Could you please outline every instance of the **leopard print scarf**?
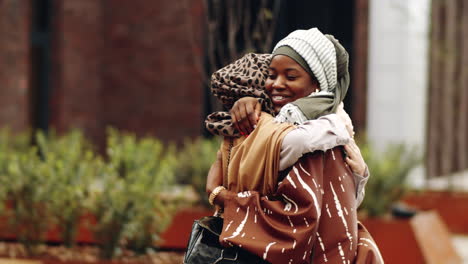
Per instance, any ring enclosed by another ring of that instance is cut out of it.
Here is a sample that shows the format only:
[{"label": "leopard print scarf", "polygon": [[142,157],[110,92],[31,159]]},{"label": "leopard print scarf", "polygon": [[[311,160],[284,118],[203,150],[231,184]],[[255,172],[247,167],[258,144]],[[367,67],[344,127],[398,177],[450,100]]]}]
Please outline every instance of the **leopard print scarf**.
[{"label": "leopard print scarf", "polygon": [[[211,79],[211,88],[213,95],[217,97],[222,103],[226,109],[231,109],[236,101],[243,97],[253,97],[257,98],[262,107],[262,111],[274,115],[274,111],[272,103],[265,90],[265,83],[268,76],[268,68],[271,58],[271,54],[260,54],[248,53],[245,56],[213,73]],[[208,131],[213,134],[231,137],[236,137],[241,136],[232,124],[230,112],[215,112],[207,116],[205,121],[205,125]]]}]

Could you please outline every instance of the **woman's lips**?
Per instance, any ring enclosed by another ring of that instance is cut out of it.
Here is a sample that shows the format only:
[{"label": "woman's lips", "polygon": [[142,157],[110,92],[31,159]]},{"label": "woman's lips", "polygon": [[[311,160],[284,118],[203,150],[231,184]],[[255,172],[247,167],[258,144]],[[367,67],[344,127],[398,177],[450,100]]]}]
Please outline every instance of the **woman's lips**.
[{"label": "woman's lips", "polygon": [[290,97],[285,96],[273,95],[275,96],[271,96],[272,103],[275,105],[281,105],[281,106],[286,104],[290,102]]}]

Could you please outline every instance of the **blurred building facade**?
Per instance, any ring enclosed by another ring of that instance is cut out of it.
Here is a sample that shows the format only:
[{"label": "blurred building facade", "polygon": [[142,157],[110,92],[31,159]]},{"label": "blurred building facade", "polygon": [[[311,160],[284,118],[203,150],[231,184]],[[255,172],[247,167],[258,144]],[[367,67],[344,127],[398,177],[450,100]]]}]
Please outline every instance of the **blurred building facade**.
[{"label": "blurred building facade", "polygon": [[61,132],[71,128],[81,128],[96,142],[102,143],[106,126],[132,131],[140,135],[152,135],[169,140],[200,134],[202,123],[202,90],[196,62],[202,55],[201,38],[201,26],[202,8],[201,1],[182,1],[180,5],[169,1],[97,1],[93,0],[75,1],[27,1],[8,0],[0,2],[0,49],[2,94],[1,98],[0,123],[19,131],[30,127],[45,129],[53,127]]},{"label": "blurred building facade", "polygon": [[420,155],[425,159],[424,165],[414,172],[415,184],[422,185],[424,176],[435,177],[459,173],[468,170],[468,70],[466,66],[468,61],[468,2],[461,0],[442,1],[432,0],[395,1],[391,0],[371,0],[369,16],[369,48],[367,114],[367,130],[370,140],[380,149],[384,149],[387,144],[394,142],[403,142],[409,145],[418,147]]},{"label": "blurred building facade", "polygon": [[[0,2],[0,43],[2,106],[0,110],[0,123],[16,130],[31,128],[66,130],[80,127],[93,141],[102,143],[107,125],[142,135],[149,134],[165,140],[177,140],[202,134],[204,116],[209,109],[204,106],[208,92],[203,83],[205,41],[206,17],[203,0],[163,1],[85,0],[81,1],[67,0],[63,1],[53,0],[29,1],[5,0]],[[348,2],[345,9],[339,8],[341,1],[291,1],[275,1],[281,5],[276,31],[271,41],[275,42],[297,28],[319,27],[322,31],[336,35],[348,50],[353,50],[354,2]]]},{"label": "blurred building facade", "polygon": [[[372,145],[382,152],[389,144],[402,142],[410,146],[417,147],[419,155],[424,156],[427,130],[427,111],[429,50],[430,0],[399,1],[385,0],[371,0],[369,16],[369,43],[368,92],[367,103],[368,107],[367,116],[367,132]],[[421,179],[425,172],[425,166],[420,166],[413,174],[413,179]]]},{"label": "blurred building facade", "polygon": [[31,23],[29,5],[26,1],[2,1],[0,4],[0,74],[1,92],[0,101],[1,108],[0,113],[0,124],[9,126],[16,129],[24,129],[28,127],[29,123],[29,79],[30,43],[29,39],[30,23]]},{"label": "blurred building facade", "polygon": [[[204,116],[213,109],[208,106],[209,91],[204,84],[206,66],[204,60],[206,53],[206,12],[204,0],[155,1],[137,0],[37,0],[1,0],[0,6],[0,125],[22,130],[32,128],[66,130],[79,127],[96,143],[103,146],[106,126],[134,132],[139,135],[152,135],[167,141],[202,135]],[[467,8],[463,0],[441,1],[422,0],[406,1],[383,0],[325,1],[291,1],[277,0],[280,6],[272,43],[276,42],[294,29],[316,27],[326,33],[335,35],[350,53],[352,81],[351,88],[345,102],[357,129],[366,132],[371,140],[382,150],[390,142],[403,142],[420,147],[422,154],[427,153],[428,174],[434,176],[467,169],[467,114],[462,115],[464,102],[468,100],[459,69],[456,75],[445,83],[437,83],[437,79],[443,79],[454,66],[458,70],[463,61],[451,59],[464,56],[450,55],[448,60],[439,61],[436,50],[458,50],[464,46],[461,38],[451,41],[456,36],[466,36],[467,26],[450,31],[454,24],[467,22],[462,19]],[[443,89],[450,83],[460,83],[457,87],[449,90],[449,97],[444,97]],[[442,105],[451,105],[455,108],[441,112]],[[442,36],[446,36],[439,46],[433,44]],[[438,97],[449,98],[439,105]],[[421,168],[419,174],[426,175],[425,170]],[[444,5],[449,2],[454,11]],[[454,116],[449,122],[444,116]],[[444,2],[438,9],[433,5]],[[435,37],[429,32],[440,32]],[[454,17],[445,12],[455,12]]]}]

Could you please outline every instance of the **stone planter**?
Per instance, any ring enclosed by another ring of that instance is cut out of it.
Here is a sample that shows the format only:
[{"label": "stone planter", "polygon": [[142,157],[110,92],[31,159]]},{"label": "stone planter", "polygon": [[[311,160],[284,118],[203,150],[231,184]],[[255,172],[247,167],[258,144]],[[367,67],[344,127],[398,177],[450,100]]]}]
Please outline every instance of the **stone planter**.
[{"label": "stone planter", "polygon": [[361,220],[373,237],[381,251],[383,258],[387,264],[397,264],[406,263],[419,264],[417,263],[426,264],[451,263],[455,264],[462,263],[453,246],[448,229],[437,212],[432,211],[418,213],[411,218],[405,219],[399,219],[369,218]]},{"label": "stone planter", "polygon": [[162,233],[161,236],[162,241],[159,247],[167,249],[178,250],[185,251],[191,231],[192,227],[194,221],[201,218],[205,216],[213,215],[213,210],[208,209],[204,207],[197,207],[193,208],[186,208],[179,211],[174,217],[170,225],[165,232]]},{"label": "stone planter", "polygon": [[468,193],[466,192],[433,191],[423,191],[425,192],[411,193],[405,196],[403,200],[405,203],[419,210],[433,210],[437,211],[452,233],[468,234]]},{"label": "stone planter", "polygon": [[[164,232],[160,234],[161,238],[160,242],[154,245],[155,247],[163,250],[164,251],[172,251],[182,253],[185,251],[191,231],[192,226],[194,221],[205,216],[213,215],[214,211],[202,206],[196,207],[181,208],[174,216],[170,224]],[[82,245],[97,245],[98,243],[94,236],[91,228],[96,222],[95,218],[92,214],[86,213],[79,219],[75,243]],[[17,234],[9,228],[7,217],[0,217],[0,240],[13,242],[17,241]],[[53,226],[46,232],[44,241],[46,242],[60,245],[63,241],[61,235],[61,230],[55,226]],[[59,260],[49,260],[55,263]]]}]

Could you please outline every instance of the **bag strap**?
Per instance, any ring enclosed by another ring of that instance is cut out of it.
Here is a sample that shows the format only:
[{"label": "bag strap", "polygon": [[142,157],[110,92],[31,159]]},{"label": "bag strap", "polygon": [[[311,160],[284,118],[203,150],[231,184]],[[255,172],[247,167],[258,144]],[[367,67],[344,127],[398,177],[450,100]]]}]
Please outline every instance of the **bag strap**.
[{"label": "bag strap", "polygon": [[231,151],[233,147],[234,141],[235,140],[231,137],[229,137],[229,145],[228,152],[227,163],[224,175],[223,176],[223,186],[227,188],[228,184],[228,170],[229,166],[231,157]]},{"label": "bag strap", "polygon": [[[231,153],[232,148],[234,143],[233,142],[233,138],[231,137],[229,137],[229,147],[228,152],[227,163],[226,167],[224,171],[223,180],[223,186],[227,188],[228,184],[227,179],[228,179],[227,174],[228,176],[228,168],[230,163]],[[222,215],[224,212],[224,208],[222,208],[218,206],[216,206],[216,210],[214,216],[217,217],[222,217]]]}]

